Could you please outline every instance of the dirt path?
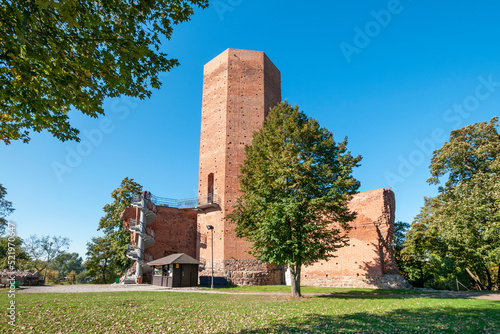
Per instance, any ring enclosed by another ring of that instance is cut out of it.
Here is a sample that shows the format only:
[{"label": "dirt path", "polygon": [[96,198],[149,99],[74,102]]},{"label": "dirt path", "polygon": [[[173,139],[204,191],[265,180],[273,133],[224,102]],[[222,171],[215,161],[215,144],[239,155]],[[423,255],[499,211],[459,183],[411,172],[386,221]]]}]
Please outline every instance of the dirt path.
[{"label": "dirt path", "polygon": [[[149,291],[170,292],[212,293],[223,294],[240,294],[263,295],[289,295],[289,292],[265,292],[241,291],[241,292],[222,290],[202,290],[195,288],[181,288],[169,289],[148,284],[135,285],[133,284],[128,285],[118,284],[101,285],[93,284],[85,284],[83,285],[66,285],[44,286],[27,286],[16,290],[16,293],[68,293],[103,292]],[[364,298],[368,297],[383,298],[420,298],[424,297],[431,298],[464,298],[485,299],[489,300],[500,301],[500,293],[460,292],[430,292],[421,294],[391,294],[361,293],[357,294],[349,293],[304,293],[305,296],[345,297],[357,297]]]}]

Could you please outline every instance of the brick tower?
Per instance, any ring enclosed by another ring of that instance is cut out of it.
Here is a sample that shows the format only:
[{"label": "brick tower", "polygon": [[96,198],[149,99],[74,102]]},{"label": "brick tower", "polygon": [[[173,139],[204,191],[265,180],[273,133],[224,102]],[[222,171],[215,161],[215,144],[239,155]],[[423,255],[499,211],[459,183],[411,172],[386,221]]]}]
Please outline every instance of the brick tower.
[{"label": "brick tower", "polygon": [[[281,274],[271,266],[261,263],[248,254],[250,243],[235,236],[234,226],[224,219],[225,215],[229,214],[239,195],[239,169],[245,158],[244,147],[251,144],[253,132],[260,129],[269,109],[281,102],[281,77],[278,69],[263,52],[232,49],[228,49],[205,65],[204,73],[199,172],[199,197],[217,198],[220,208],[214,211],[207,211],[198,213],[198,257],[205,266],[205,271],[199,275],[210,275],[211,271],[212,242],[213,240],[214,276],[224,277],[236,284],[276,284],[281,282]],[[214,226],[212,239],[212,231],[207,229],[208,224]]]}]

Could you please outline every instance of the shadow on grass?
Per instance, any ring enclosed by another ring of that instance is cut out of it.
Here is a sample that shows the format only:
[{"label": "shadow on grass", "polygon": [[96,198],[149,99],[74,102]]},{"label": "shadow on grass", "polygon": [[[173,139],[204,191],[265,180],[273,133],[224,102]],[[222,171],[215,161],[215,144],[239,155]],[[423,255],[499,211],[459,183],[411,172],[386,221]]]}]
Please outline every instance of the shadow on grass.
[{"label": "shadow on grass", "polygon": [[237,332],[246,334],[257,333],[411,333],[499,333],[500,323],[499,312],[500,304],[496,302],[486,302],[495,303],[487,307],[478,307],[471,309],[465,307],[413,308],[392,310],[392,311],[372,313],[368,312],[360,312],[336,316],[316,314],[306,314],[288,319],[284,322],[278,322],[267,327],[247,329]]}]

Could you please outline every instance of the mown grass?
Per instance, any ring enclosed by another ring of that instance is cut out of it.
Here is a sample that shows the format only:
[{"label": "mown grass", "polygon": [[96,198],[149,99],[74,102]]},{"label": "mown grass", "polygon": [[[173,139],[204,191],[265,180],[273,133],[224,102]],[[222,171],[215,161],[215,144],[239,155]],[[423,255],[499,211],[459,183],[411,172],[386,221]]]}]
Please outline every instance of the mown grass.
[{"label": "mown grass", "polygon": [[[330,293],[344,294],[379,295],[412,295],[429,293],[429,291],[424,291],[409,289],[362,289],[358,288],[356,289],[342,288],[320,287],[301,286],[301,293],[319,293],[323,294]],[[238,292],[278,292],[291,293],[291,287],[284,285],[267,285],[265,286],[235,286],[224,288],[216,288],[217,291]],[[199,287],[200,290],[210,290],[210,288],[204,287]],[[432,293],[441,293],[437,289],[436,291],[432,291]]]},{"label": "mown grass", "polygon": [[0,332],[27,333],[33,332],[46,333],[236,333],[436,333],[498,333],[500,326],[500,302],[470,299],[420,298],[388,298],[379,296],[335,297],[318,296],[296,299],[280,295],[232,295],[201,293],[160,292],[123,292],[56,294],[17,294],[15,298],[17,310],[16,328],[9,327],[6,311],[9,300],[6,294],[0,295]]}]

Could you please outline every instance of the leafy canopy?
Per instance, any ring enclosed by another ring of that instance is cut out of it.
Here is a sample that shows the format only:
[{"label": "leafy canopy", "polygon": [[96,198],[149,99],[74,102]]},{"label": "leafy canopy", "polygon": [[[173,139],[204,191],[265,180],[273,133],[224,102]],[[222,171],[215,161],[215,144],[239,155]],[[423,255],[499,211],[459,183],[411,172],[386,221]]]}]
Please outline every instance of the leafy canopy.
[{"label": "leafy canopy", "polygon": [[275,265],[286,264],[293,268],[292,275],[299,279],[301,265],[311,264],[319,260],[331,257],[336,249],[345,245],[347,241],[348,222],[354,219],[354,214],[348,210],[347,203],[359,187],[359,183],[352,175],[353,168],[359,165],[362,156],[354,157],[346,150],[347,138],[337,144],[328,130],[320,127],[317,121],[308,117],[297,107],[293,107],[284,101],[271,110],[260,131],[254,133],[252,145],[245,148],[246,158],[241,168],[240,185],[242,194],[233,211],[228,217],[236,226],[235,231],[239,237],[243,237],[252,242],[252,254],[262,261]]},{"label": "leafy canopy", "polygon": [[30,269],[27,265],[29,261],[29,257],[23,249],[22,246],[23,242],[21,238],[17,237],[13,240],[7,236],[3,237],[0,237],[0,269],[11,269],[11,265],[13,260],[11,256],[15,256],[15,260],[13,265],[15,269],[21,270],[22,269]]},{"label": "leafy canopy", "polygon": [[115,277],[120,276],[121,269],[116,264],[115,260],[116,253],[113,249],[113,241],[106,237],[94,237],[87,245],[87,259],[85,263],[85,267],[87,270],[86,275],[93,278],[98,283],[104,284],[113,282]]},{"label": "leafy canopy", "polygon": [[130,232],[123,226],[123,221],[120,217],[121,214],[126,208],[131,206],[132,195],[142,193],[142,186],[130,178],[125,177],[118,188],[112,191],[111,196],[113,198],[113,202],[104,206],[102,210],[106,213],[100,220],[98,230],[103,230],[106,237],[110,242],[110,246],[113,253],[112,260],[115,266],[123,270],[130,266],[130,260],[126,256],[127,247],[130,242]]},{"label": "leafy canopy", "polygon": [[0,139],[8,144],[13,140],[29,141],[30,131],[40,132],[45,129],[60,141],[78,140],[79,131],[70,125],[68,115],[70,109],[76,109],[89,116],[96,117],[104,114],[102,106],[104,98],[124,95],[143,99],[151,95],[150,87],[158,89],[161,85],[159,74],[170,70],[179,63],[160,50],[162,38],[170,39],[175,25],[190,19],[194,12],[193,7],[207,8],[209,0],[152,0],[148,1],[134,0],[17,0],[3,1],[0,7],[0,119]]},{"label": "leafy canopy", "polygon": [[7,225],[7,219],[6,221],[5,217],[10,214],[15,210],[12,208],[12,204],[11,202],[6,200],[5,197],[7,193],[6,189],[0,183],[0,235],[2,235],[5,233],[5,229]]},{"label": "leafy canopy", "polygon": [[78,253],[65,253],[60,254],[51,261],[49,268],[58,272],[61,277],[66,277],[72,270],[76,275],[84,270],[83,264],[83,260]]},{"label": "leafy canopy", "polygon": [[[492,288],[493,269],[498,267],[500,262],[500,135],[497,130],[499,120],[495,117],[488,122],[472,124],[451,132],[449,141],[433,153],[430,168],[431,176],[427,182],[440,185],[438,195],[434,198],[427,199],[421,214],[419,221],[426,237],[436,239],[434,246],[442,244],[440,253],[446,257],[464,265],[479,286],[483,285],[488,289]],[[497,286],[500,285],[500,278],[497,278]]]}]

